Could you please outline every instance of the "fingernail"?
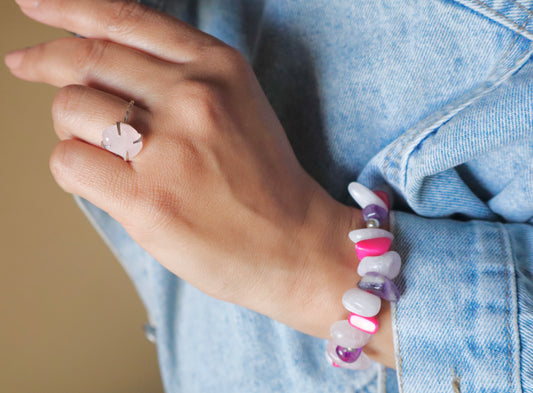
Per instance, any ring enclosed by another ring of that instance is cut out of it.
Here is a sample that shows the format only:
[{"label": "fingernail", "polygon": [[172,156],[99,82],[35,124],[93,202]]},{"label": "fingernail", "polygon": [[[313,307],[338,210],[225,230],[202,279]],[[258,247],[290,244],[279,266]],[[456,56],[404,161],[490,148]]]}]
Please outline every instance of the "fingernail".
[{"label": "fingernail", "polygon": [[39,5],[40,1],[41,0],[15,0],[18,5],[25,8],[35,8]]},{"label": "fingernail", "polygon": [[5,56],[4,60],[6,65],[11,69],[15,69],[19,67],[21,63],[24,56],[26,49],[21,49],[23,50],[17,50],[9,53]]}]

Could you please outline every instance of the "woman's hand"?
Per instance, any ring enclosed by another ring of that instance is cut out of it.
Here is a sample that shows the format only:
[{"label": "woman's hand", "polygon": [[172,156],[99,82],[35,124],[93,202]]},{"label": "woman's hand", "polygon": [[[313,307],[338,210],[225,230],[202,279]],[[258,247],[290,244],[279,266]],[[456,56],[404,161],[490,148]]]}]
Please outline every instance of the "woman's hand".
[{"label": "woman's hand", "polygon": [[[294,155],[283,129],[263,93],[250,67],[237,51],[214,38],[175,19],[133,2],[101,0],[18,0],[23,12],[37,21],[75,32],[87,38],[64,38],[8,55],[6,62],[15,76],[27,80],[44,82],[60,87],[52,108],[55,129],[61,140],[51,154],[50,165],[54,178],[64,190],[84,197],[107,212],[123,225],[132,238],[172,272],[211,296],[253,309],[308,334],[328,339],[330,325],[347,315],[341,304],[342,294],[357,282],[355,251],[347,235],[350,230],[363,225],[358,211],[337,203],[302,169]],[[100,147],[102,130],[122,119],[130,99],[136,100],[128,121],[143,135],[143,149],[130,163]],[[394,367],[388,307],[383,307],[380,332],[366,350],[378,361]]]}]

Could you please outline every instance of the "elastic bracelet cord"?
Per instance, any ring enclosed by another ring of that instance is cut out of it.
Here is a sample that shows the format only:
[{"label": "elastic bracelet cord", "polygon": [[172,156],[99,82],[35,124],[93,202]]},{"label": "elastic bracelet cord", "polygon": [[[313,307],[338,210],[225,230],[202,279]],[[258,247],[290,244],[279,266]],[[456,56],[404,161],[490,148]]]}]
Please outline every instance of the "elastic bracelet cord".
[{"label": "elastic bracelet cord", "polygon": [[371,364],[370,358],[361,350],[369,342],[373,334],[377,332],[379,325],[376,317],[380,310],[382,299],[391,302],[397,302],[399,298],[399,292],[396,286],[392,281],[399,273],[401,265],[401,259],[397,252],[389,251],[394,235],[380,227],[387,224],[389,217],[389,199],[387,194],[381,190],[373,192],[359,183],[353,182],[348,185],[349,193],[362,210],[363,219],[367,228],[350,231],[349,237],[355,244],[356,253],[360,262],[357,268],[357,273],[362,277],[355,288],[350,289],[344,293],[342,300],[343,306],[350,312],[349,319],[335,322],[330,329],[331,340],[327,343],[326,356],[332,366],[356,370],[369,368]]}]

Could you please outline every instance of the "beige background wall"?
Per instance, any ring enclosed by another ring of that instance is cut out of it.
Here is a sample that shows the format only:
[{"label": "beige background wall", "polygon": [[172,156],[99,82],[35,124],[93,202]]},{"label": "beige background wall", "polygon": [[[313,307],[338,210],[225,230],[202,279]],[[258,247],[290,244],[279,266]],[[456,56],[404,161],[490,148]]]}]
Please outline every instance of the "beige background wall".
[{"label": "beige background wall", "polygon": [[[51,121],[50,107],[56,88],[20,81],[11,76],[2,61],[0,68],[0,119],[1,123],[0,168],[0,392],[8,393],[162,392],[154,345],[145,339],[142,329],[146,316],[142,305],[131,283],[119,265],[78,209],[71,197],[56,186],[48,170],[48,155],[56,140]],[[13,0],[0,0],[0,53],[2,57],[7,51],[28,46],[67,34],[60,31],[40,25],[23,16]]]}]

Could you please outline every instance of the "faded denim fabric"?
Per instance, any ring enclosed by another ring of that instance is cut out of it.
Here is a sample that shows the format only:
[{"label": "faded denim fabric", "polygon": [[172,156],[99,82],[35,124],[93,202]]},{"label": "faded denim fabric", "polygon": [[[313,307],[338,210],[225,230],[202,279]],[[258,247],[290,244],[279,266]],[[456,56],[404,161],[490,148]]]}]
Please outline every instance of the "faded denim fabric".
[{"label": "faded denim fabric", "polygon": [[78,202],[132,278],[145,305],[155,334],[163,383],[167,392],[443,392],[533,392],[533,64],[531,58],[533,33],[533,1],[519,0],[352,1],[344,0],[174,0],[146,0],[149,5],[180,18],[238,48],[251,63],[304,168],[338,200],[350,204],[346,184],[356,179],[370,187],[386,189],[395,196],[391,227],[396,237],[393,246],[404,259],[402,271],[397,281],[403,295],[393,312],[393,319],[397,372],[375,365],[369,370],[357,372],[329,367],[324,356],[325,341],[302,334],[247,309],[209,298],[167,271],[130,239],[120,225],[100,210],[78,197]]}]

